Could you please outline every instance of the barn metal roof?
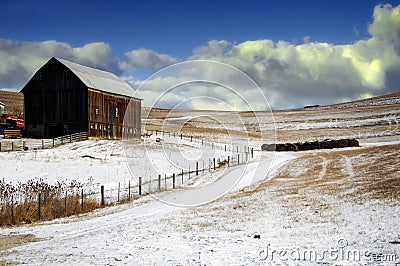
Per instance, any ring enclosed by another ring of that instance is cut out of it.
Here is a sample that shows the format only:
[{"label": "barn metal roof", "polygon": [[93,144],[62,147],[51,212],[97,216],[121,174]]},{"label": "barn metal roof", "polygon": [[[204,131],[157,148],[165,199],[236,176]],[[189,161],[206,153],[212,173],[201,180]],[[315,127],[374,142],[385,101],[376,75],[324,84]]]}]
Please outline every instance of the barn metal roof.
[{"label": "barn metal roof", "polygon": [[54,58],[64,65],[69,69],[89,88],[105,92],[126,96],[133,97],[134,90],[123,80],[112,73],[92,68],[59,58]]}]

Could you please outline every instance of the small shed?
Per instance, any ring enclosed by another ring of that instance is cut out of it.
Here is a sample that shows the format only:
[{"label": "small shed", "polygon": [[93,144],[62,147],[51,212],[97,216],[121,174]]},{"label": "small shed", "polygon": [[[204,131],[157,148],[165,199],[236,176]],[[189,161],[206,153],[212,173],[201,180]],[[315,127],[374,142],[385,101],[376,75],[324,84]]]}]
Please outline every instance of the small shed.
[{"label": "small shed", "polygon": [[[124,81],[112,73],[92,68],[62,59],[53,57],[39,69],[21,90],[24,96],[25,136],[36,138],[51,138],[79,132],[88,132],[89,138],[110,139],[121,139],[123,134],[135,138],[140,138],[141,132],[141,99],[133,98],[133,89]],[[123,123],[126,112],[130,113]]]}]

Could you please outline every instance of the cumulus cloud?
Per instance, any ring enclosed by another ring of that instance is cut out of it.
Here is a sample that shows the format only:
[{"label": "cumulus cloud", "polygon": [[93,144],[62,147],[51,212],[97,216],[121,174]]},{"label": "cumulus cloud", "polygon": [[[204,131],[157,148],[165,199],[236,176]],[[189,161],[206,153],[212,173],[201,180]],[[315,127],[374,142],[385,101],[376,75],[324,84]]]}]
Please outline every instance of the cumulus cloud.
[{"label": "cumulus cloud", "polygon": [[233,45],[227,41],[223,40],[212,40],[208,42],[206,46],[201,46],[196,48],[192,56],[187,59],[191,60],[200,59],[205,59],[223,57],[228,51],[228,49]]},{"label": "cumulus cloud", "polygon": [[[337,45],[329,43],[311,42],[310,37],[304,37],[304,44],[295,44],[285,41],[259,40],[247,41],[235,44],[222,40],[215,40],[208,42],[205,46],[196,48],[189,59],[207,59],[227,63],[240,69],[256,81],[274,108],[296,107],[311,104],[328,104],[350,99],[352,100],[362,98],[366,95],[376,95],[398,91],[400,86],[399,74],[400,66],[400,6],[394,7],[390,5],[379,5],[374,9],[373,21],[369,26],[370,38],[345,45]],[[214,69],[207,74],[211,80],[216,76],[225,76],[223,72]],[[244,95],[251,95],[251,88],[239,88]],[[162,80],[158,80],[158,84],[161,88]]]},{"label": "cumulus cloud", "polygon": [[[400,6],[380,5],[373,10],[373,21],[368,25],[369,37],[349,44],[339,45],[315,41],[308,36],[304,37],[302,44],[296,44],[285,41],[253,40],[236,43],[223,40],[211,40],[203,46],[196,47],[187,59],[192,60],[206,59],[221,62],[236,67],[253,79],[259,86],[271,105],[275,108],[297,107],[312,104],[326,104],[339,102],[345,99],[358,99],[370,95],[377,95],[398,91],[400,86],[399,74],[400,70]],[[51,56],[57,56],[83,64],[107,70],[124,75],[124,79],[137,90],[144,82],[133,77],[138,69],[157,70],[180,61],[173,56],[142,48],[126,52],[124,59],[118,62],[113,58],[110,46],[104,43],[91,43],[81,47],[71,47],[69,44],[55,41],[18,43],[13,41],[0,39],[0,87],[12,87],[24,81],[42,64]],[[187,79],[218,80],[227,84],[247,98],[257,102],[260,97],[256,96],[255,88],[242,83],[236,76],[231,76],[223,68],[213,67],[201,69],[188,66],[177,75],[162,75],[148,82],[147,89],[140,90],[145,105],[158,97],[163,90]],[[240,100],[234,103],[225,92],[216,86],[214,94],[210,86],[191,85],[185,89],[175,90],[164,99],[162,107],[171,107],[188,97],[197,97],[201,92],[207,96],[226,97],[228,105],[240,108]],[[185,101],[188,107],[205,106],[199,97],[192,103]],[[268,109],[261,100],[256,106],[260,109]]]},{"label": "cumulus cloud", "polygon": [[15,88],[15,90],[19,90],[36,70],[48,60],[52,57],[58,57],[92,67],[113,72],[117,74],[121,74],[117,61],[113,59],[111,49],[109,45],[102,42],[90,43],[80,47],[73,47],[66,43],[53,40],[38,42],[22,42],[0,39],[0,88],[9,87]]},{"label": "cumulus cloud", "polygon": [[374,20],[372,24],[370,24],[369,28],[369,32],[373,37],[380,38],[390,41],[398,41],[400,38],[400,6],[394,7],[388,3],[384,5],[379,5],[374,8],[373,16]]},{"label": "cumulus cloud", "polygon": [[120,67],[125,70],[129,70],[133,68],[143,68],[148,69],[157,70],[175,63],[177,62],[177,59],[173,57],[166,54],[157,53],[156,51],[140,48],[142,49],[133,50],[125,53],[126,61],[121,62]]}]

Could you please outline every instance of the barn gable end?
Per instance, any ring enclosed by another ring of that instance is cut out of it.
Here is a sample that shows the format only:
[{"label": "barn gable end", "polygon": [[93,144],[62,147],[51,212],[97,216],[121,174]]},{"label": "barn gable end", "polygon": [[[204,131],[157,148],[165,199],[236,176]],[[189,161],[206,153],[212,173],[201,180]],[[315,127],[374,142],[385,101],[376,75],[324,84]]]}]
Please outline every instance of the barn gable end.
[{"label": "barn gable end", "polygon": [[[65,60],[53,57],[39,69],[21,90],[24,96],[25,131],[26,137],[49,138],[80,132],[88,132],[89,137],[108,139],[121,139],[124,132],[131,133],[133,137],[140,138],[141,116],[141,100],[132,97],[133,91],[130,86],[113,74],[84,66]],[[130,101],[131,103],[133,115],[132,122],[127,128],[123,128],[123,117]]]}]

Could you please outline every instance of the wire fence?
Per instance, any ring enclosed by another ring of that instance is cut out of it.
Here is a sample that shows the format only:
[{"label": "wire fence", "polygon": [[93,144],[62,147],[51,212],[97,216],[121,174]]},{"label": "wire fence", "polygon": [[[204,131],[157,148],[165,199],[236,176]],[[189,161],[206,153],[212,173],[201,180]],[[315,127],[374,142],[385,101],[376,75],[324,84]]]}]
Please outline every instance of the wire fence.
[{"label": "wire fence", "polygon": [[26,140],[21,139],[15,140],[0,140],[0,152],[21,151],[32,149],[33,150],[47,149],[57,147],[64,144],[69,143],[80,141],[88,139],[88,132],[80,132],[72,134],[61,136],[56,138],[50,139],[44,139],[32,141],[28,145]]},{"label": "wire fence", "polygon": [[[246,163],[253,158],[253,148],[246,146],[221,144],[207,139],[165,131],[147,131],[145,137],[156,136],[155,141],[163,141],[163,137],[179,139],[215,150],[224,151],[218,156],[193,162],[188,167],[179,169],[172,173],[159,173],[153,176],[138,175],[126,181],[109,184],[100,184],[90,180],[86,183],[81,183],[76,181],[60,182],[51,185],[46,183],[41,179],[35,179],[14,185],[0,179],[0,226],[5,226],[57,218],[87,212],[100,207],[125,202],[150,193],[156,193],[162,191],[182,188],[189,185],[190,181],[221,169]],[[42,148],[53,147],[87,138],[87,134],[78,133],[42,142]]]}]

